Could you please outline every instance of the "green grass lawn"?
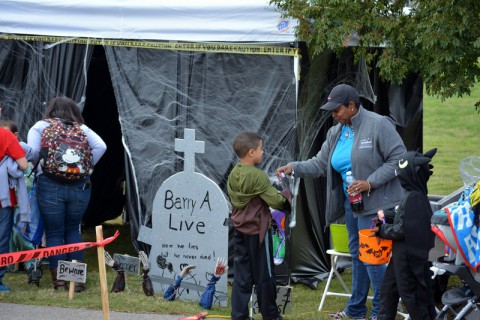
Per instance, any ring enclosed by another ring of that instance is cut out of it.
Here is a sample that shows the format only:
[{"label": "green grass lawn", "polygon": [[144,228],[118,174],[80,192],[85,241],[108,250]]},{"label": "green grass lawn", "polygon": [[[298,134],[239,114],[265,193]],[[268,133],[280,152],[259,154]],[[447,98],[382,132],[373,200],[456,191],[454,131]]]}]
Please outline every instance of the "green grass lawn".
[{"label": "green grass lawn", "polygon": [[461,160],[470,156],[480,157],[479,132],[480,134],[480,114],[476,111],[474,106],[475,102],[480,100],[480,85],[477,85],[472,91],[472,95],[460,98],[450,98],[443,102],[439,99],[428,96],[424,96],[424,119],[423,123],[424,135],[423,140],[425,152],[437,146],[438,150],[432,161],[434,165],[434,174],[432,175],[428,184],[429,194],[434,195],[448,195],[464,185],[460,175],[459,166]]},{"label": "green grass lawn", "polygon": [[[23,304],[77,308],[84,308],[100,310],[102,306],[98,267],[97,252],[96,248],[85,250],[85,261],[87,265],[87,291],[80,293],[76,293],[74,299],[69,300],[67,291],[55,291],[51,286],[51,278],[46,267],[42,268],[44,272],[40,282],[40,287],[27,284],[27,276],[25,272],[10,272],[5,275],[4,282],[10,286],[12,290],[8,293],[0,293],[0,302],[7,302]],[[169,302],[163,299],[163,293],[157,293],[151,298],[144,295],[141,285],[141,276],[131,275],[126,275],[127,286],[124,292],[116,293],[109,292],[109,304],[110,310],[123,312],[191,315],[204,311],[196,302],[177,300]],[[326,282],[321,282],[316,290],[312,290],[308,286],[301,284],[293,284],[293,303],[292,310],[287,318],[291,320],[328,319],[327,312],[340,310],[346,302],[346,298],[340,297],[327,297],[322,313],[317,311],[324,288]],[[112,236],[116,230],[120,230],[120,236],[114,241],[106,246],[105,250],[112,255],[115,253],[137,255],[130,241],[129,224],[118,224],[119,218],[114,224],[103,224],[104,238]],[[95,241],[95,228],[83,229],[84,241]],[[209,314],[229,315],[229,308],[214,306]],[[107,266],[107,278],[109,291],[117,274]],[[337,291],[341,290],[339,282],[334,280],[329,291]],[[347,282],[351,279],[348,268],[344,275]],[[255,319],[262,319],[258,315]],[[229,284],[229,293],[231,288]]]},{"label": "green grass lawn", "polygon": [[[87,265],[87,291],[80,293],[76,293],[74,299],[69,300],[68,291],[54,291],[51,285],[51,278],[46,267],[41,268],[44,273],[41,279],[39,287],[27,284],[27,276],[25,272],[7,272],[3,281],[11,287],[11,293],[0,293],[0,302],[5,302],[34,305],[101,310],[102,306],[97,255],[97,248],[85,249],[85,261]],[[169,303],[163,299],[163,292],[157,293],[152,297],[148,297],[143,293],[141,276],[126,274],[126,281],[127,285],[125,291],[118,293],[108,293],[110,311],[137,313],[145,313],[179,315],[193,315],[206,310],[200,307],[197,302],[178,300]],[[327,313],[341,310],[347,301],[346,297],[328,296],[325,301],[323,311],[317,311],[326,282],[318,282],[317,290],[302,284],[291,284],[293,288],[293,300],[291,312],[286,315],[286,319],[291,320],[330,319]],[[130,239],[129,224],[119,224],[120,219],[116,219],[113,223],[109,222],[103,225],[104,238],[112,236],[116,230],[120,230],[120,236],[104,248],[112,255],[115,253],[137,256]],[[83,229],[84,241],[96,241],[94,228]],[[209,311],[209,315],[229,315],[229,309],[215,306]],[[115,278],[116,274],[110,267],[106,266],[107,272],[108,292],[110,290]],[[339,282],[334,278],[331,283],[329,291],[334,292],[344,292]],[[350,288],[351,275],[350,269],[345,269],[342,276]],[[367,300],[367,306],[371,309],[371,300]],[[230,296],[231,288],[229,284],[228,290]],[[404,319],[398,315],[397,320]],[[259,315],[255,319],[262,319]]]}]

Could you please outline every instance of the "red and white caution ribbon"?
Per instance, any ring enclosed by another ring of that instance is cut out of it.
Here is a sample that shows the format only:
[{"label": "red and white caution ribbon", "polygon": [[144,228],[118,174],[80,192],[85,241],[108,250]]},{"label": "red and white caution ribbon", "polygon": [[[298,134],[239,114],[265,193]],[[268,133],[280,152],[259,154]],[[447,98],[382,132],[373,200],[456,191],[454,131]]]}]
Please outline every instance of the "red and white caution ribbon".
[{"label": "red and white caution ribbon", "polygon": [[39,259],[47,257],[56,255],[69,253],[86,249],[99,246],[104,246],[117,238],[119,234],[118,229],[114,235],[114,236],[107,238],[97,242],[86,242],[57,246],[38,249],[15,252],[4,254],[0,254],[0,267],[20,262],[27,261],[33,259]]}]

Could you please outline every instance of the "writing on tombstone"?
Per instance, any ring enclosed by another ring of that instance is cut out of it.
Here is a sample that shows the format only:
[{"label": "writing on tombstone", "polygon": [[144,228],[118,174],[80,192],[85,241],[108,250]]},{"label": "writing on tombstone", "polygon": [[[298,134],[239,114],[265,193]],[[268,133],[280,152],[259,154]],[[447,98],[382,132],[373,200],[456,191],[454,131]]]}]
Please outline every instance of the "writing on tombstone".
[{"label": "writing on tombstone", "polygon": [[57,279],[60,280],[77,282],[82,283],[86,283],[87,265],[86,263],[73,262],[60,260],[57,267]]},{"label": "writing on tombstone", "polygon": [[[195,140],[195,129],[184,129],[184,139],[175,139],[175,151],[184,152],[184,171],[175,174],[165,180],[156,193],[153,204],[152,215],[152,227],[140,226],[138,240],[148,244],[152,245],[149,257],[150,265],[150,276],[155,292],[164,292],[175,280],[185,266],[190,265],[197,266],[181,282],[180,287],[176,293],[176,297],[192,300],[198,300],[207,287],[215,268],[217,258],[228,258],[228,228],[224,222],[228,218],[229,210],[227,202],[223,192],[215,182],[202,174],[195,172],[195,153],[204,153],[204,142]],[[223,275],[215,286],[216,291],[213,301],[214,305],[227,307],[227,276]]]},{"label": "writing on tombstone", "polygon": [[138,257],[134,257],[129,255],[124,254],[126,255],[116,254],[116,252],[113,256],[113,260],[119,264],[119,265],[125,273],[129,274],[138,275],[140,274],[140,261],[141,261]]}]

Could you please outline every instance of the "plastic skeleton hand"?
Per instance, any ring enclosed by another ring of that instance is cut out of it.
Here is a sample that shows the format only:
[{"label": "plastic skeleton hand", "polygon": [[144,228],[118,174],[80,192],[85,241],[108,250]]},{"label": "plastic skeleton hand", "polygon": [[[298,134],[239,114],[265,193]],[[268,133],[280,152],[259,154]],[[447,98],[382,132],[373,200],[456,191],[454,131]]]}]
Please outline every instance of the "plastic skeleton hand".
[{"label": "plastic skeleton hand", "polygon": [[176,276],[175,282],[170,285],[164,293],[164,299],[168,300],[169,301],[174,301],[176,297],[177,291],[184,277],[189,274],[192,269],[196,268],[196,266],[194,265],[187,265],[181,270],[180,274]]},{"label": "plastic skeleton hand", "polygon": [[150,268],[150,263],[148,257],[144,251],[140,251],[139,254],[139,256],[142,261],[143,270],[149,270]]},{"label": "plastic skeleton hand", "polygon": [[111,267],[116,271],[119,272],[124,272],[124,271],[120,265],[115,261],[107,251],[104,252],[105,259],[105,263]]},{"label": "plastic skeleton hand", "polygon": [[115,261],[107,251],[104,252],[105,259],[105,263],[116,271],[117,271],[117,275],[114,282],[112,287],[111,292],[119,292],[124,291],[126,283],[125,282],[125,276],[124,271],[120,265]]},{"label": "plastic skeleton hand", "polygon": [[114,266],[114,262],[115,262],[111,256],[106,250],[104,253],[105,258],[105,262],[108,266],[112,267]]},{"label": "plastic skeleton hand", "polygon": [[182,279],[188,274],[192,271],[191,270],[195,269],[197,267],[194,265],[188,265],[184,267],[181,271],[179,275]]},{"label": "plastic skeleton hand", "polygon": [[215,268],[214,273],[211,277],[206,289],[202,294],[199,301],[199,305],[208,310],[211,309],[215,294],[215,285],[220,278],[228,269],[227,258],[218,258],[216,264]]},{"label": "plastic skeleton hand", "polygon": [[104,252],[105,259],[105,263],[114,269],[115,271],[120,272],[124,272],[124,271],[120,265],[115,261],[107,251]]},{"label": "plastic skeleton hand", "polygon": [[215,268],[215,272],[214,273],[215,277],[219,277],[225,273],[228,269],[228,264],[226,258],[218,258],[217,261]]},{"label": "plastic skeleton hand", "polygon": [[154,291],[153,287],[152,282],[148,274],[149,274],[150,264],[148,257],[144,251],[139,251],[139,256],[142,262],[143,272],[144,270],[143,275],[142,288],[146,296],[152,296],[154,295]]}]

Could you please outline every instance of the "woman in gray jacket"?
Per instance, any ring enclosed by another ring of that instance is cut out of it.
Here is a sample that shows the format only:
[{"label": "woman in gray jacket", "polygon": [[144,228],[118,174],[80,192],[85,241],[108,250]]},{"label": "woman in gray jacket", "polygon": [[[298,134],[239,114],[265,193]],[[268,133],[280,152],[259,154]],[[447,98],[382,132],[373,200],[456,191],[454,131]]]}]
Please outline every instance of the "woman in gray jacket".
[{"label": "woman in gray jacket", "polygon": [[[369,228],[372,220],[379,209],[392,208],[399,204],[404,192],[394,172],[401,155],[407,151],[390,118],[368,111],[361,106],[358,92],[351,85],[341,84],[333,88],[325,105],[320,108],[332,112],[332,117],[339,123],[328,130],[326,139],[317,155],[307,161],[292,162],[277,169],[276,173],[280,180],[282,173],[299,177],[314,177],[325,176],[327,183],[326,208],[326,221],[328,225],[338,221],[344,217],[349,237],[349,250],[352,257],[352,294],[344,310],[329,315],[335,319],[347,318],[366,319],[367,310],[366,301],[371,282],[374,294],[370,319],[375,320],[378,314],[380,298],[380,288],[386,265],[373,265],[364,263],[358,259],[359,247],[358,230]],[[362,193],[364,206],[361,211],[353,212],[348,199],[348,194],[355,194]],[[348,186],[345,180],[347,170],[351,171],[356,180]]]}]

